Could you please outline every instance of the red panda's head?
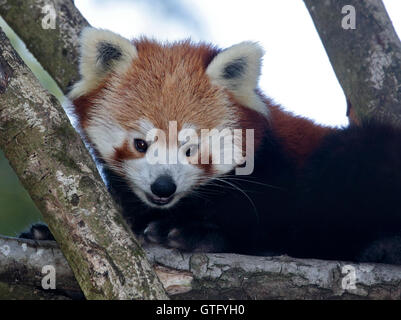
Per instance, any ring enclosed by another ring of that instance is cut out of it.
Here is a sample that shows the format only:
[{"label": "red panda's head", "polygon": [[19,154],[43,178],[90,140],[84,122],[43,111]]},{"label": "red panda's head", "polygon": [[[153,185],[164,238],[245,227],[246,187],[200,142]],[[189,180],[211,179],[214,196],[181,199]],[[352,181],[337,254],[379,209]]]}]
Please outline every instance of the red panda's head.
[{"label": "red panda's head", "polygon": [[[80,66],[81,80],[75,84],[69,96],[73,101],[75,112],[85,135],[96,151],[98,156],[113,170],[124,178],[138,197],[152,207],[169,208],[195,188],[231,171],[244,163],[245,129],[254,129],[254,142],[257,147],[266,124],[268,109],[256,91],[263,51],[256,43],[244,42],[222,50],[203,44],[195,45],[188,41],[169,44],[162,44],[145,39],[130,41],[109,31],[87,28],[82,32]],[[223,137],[232,144],[218,143],[221,148],[215,148],[212,141],[220,141]],[[231,153],[232,161],[226,161]]]}]

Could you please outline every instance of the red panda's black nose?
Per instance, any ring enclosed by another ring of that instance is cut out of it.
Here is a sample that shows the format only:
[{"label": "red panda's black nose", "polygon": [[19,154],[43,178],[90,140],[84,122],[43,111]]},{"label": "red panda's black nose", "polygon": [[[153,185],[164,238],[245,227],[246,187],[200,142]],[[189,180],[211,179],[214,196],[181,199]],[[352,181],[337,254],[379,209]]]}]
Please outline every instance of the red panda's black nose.
[{"label": "red panda's black nose", "polygon": [[162,175],[155,180],[151,186],[151,190],[153,193],[155,195],[162,198],[167,198],[173,195],[177,189],[176,185],[173,180],[169,175]]}]

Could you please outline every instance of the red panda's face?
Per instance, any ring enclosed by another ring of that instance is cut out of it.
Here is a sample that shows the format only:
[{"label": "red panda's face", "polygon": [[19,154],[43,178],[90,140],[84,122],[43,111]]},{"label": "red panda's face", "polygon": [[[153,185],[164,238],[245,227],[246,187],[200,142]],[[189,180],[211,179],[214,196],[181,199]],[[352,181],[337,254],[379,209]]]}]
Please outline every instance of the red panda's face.
[{"label": "red panda's face", "polygon": [[[75,109],[85,134],[99,155],[109,167],[125,179],[139,198],[150,206],[162,208],[172,207],[183,197],[200,186],[244,163],[242,142],[243,134],[237,131],[244,125],[244,108],[266,116],[266,107],[255,92],[260,65],[261,49],[253,43],[243,43],[220,52],[207,45],[192,45],[189,41],[170,45],[161,45],[155,42],[146,40],[131,42],[108,31],[92,29],[85,29],[81,39],[81,63],[80,68],[82,80],[75,85],[70,95],[74,102]],[[215,144],[216,140],[224,142]]]}]

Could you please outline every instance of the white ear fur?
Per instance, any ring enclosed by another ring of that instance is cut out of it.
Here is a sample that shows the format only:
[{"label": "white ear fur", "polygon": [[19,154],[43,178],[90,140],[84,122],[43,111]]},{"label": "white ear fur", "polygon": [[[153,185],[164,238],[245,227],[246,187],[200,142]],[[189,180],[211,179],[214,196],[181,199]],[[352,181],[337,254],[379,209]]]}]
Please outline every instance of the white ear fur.
[{"label": "white ear fur", "polygon": [[231,91],[240,103],[265,115],[268,115],[268,108],[255,91],[261,71],[261,62],[264,51],[257,43],[249,42],[242,42],[224,50],[215,57],[209,65],[206,72],[214,84],[222,86]]},{"label": "white ear fur", "polygon": [[75,99],[95,89],[106,76],[109,72],[113,71],[117,73],[124,73],[131,63],[133,59],[137,57],[137,51],[134,45],[128,40],[117,34],[107,30],[98,29],[90,27],[86,27],[82,32],[80,38],[80,63],[79,68],[81,80],[74,85],[71,91],[68,95],[70,99]]}]

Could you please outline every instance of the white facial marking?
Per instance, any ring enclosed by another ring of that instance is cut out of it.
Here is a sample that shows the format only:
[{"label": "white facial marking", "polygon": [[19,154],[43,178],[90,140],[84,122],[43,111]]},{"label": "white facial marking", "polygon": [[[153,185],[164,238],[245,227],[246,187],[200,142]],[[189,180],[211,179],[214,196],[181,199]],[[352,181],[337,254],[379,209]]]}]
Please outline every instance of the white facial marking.
[{"label": "white facial marking", "polygon": [[[206,183],[204,170],[197,166],[201,157],[202,164],[208,164],[210,154],[216,176],[230,172],[237,166],[246,161],[242,154],[242,131],[227,128],[210,130],[202,129],[200,139],[194,125],[186,124],[180,132],[176,133],[177,124],[169,126],[169,137],[175,137],[176,141],[171,141],[163,131],[155,128],[150,121],[142,119],[135,124],[136,130],[125,130],[110,118],[96,117],[91,120],[86,130],[89,137],[100,154],[113,169],[113,161],[116,149],[122,146],[124,142],[129,141],[134,149],[133,141],[138,138],[147,141],[149,145],[146,153],[142,158],[123,160],[118,170],[122,172],[131,188],[141,200],[150,206],[161,208],[170,208],[199,185],[201,180]],[[151,189],[152,184],[162,175],[167,175],[171,177],[177,188],[170,202],[160,206],[149,200],[155,197]]]},{"label": "white facial marking", "polygon": [[156,128],[154,126],[149,120],[145,119],[141,119],[135,124],[139,127],[139,131],[145,136],[151,131]]},{"label": "white facial marking", "polygon": [[150,206],[157,207],[161,207],[149,201],[148,196],[152,196],[151,186],[157,178],[163,175],[169,175],[177,186],[177,188],[172,200],[160,208],[167,208],[171,207],[184,196],[188,194],[192,189],[198,185],[198,181],[204,171],[194,165],[190,164],[189,158],[185,156],[190,144],[197,143],[195,140],[196,134],[195,127],[191,125],[184,125],[182,130],[178,133],[172,131],[177,130],[177,124],[171,124],[169,128],[169,137],[174,137],[179,140],[167,139],[167,134],[148,123],[142,122],[143,126],[149,129],[145,139],[147,141],[151,141],[147,151],[145,157],[138,159],[128,160],[124,162],[123,169],[126,173],[127,178],[133,191],[137,194],[139,198]]},{"label": "white facial marking", "polygon": [[149,205],[155,207],[159,207],[148,200],[145,194],[152,195],[151,186],[154,181],[159,177],[163,175],[169,175],[173,180],[177,187],[173,200],[169,203],[161,207],[163,208],[167,208],[171,207],[179,201],[184,196],[190,192],[195,185],[196,187],[198,177],[202,174],[202,170],[193,165],[177,163],[175,164],[151,164],[144,158],[139,159],[129,160],[124,162],[124,169],[126,173],[132,189],[137,194],[140,199]]},{"label": "white facial marking", "polygon": [[124,142],[127,137],[128,132],[121,127],[111,119],[96,118],[91,121],[86,129],[86,133],[91,141],[104,160],[112,159],[115,153],[115,149],[121,146]]}]

